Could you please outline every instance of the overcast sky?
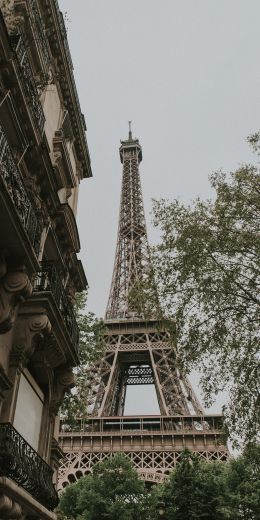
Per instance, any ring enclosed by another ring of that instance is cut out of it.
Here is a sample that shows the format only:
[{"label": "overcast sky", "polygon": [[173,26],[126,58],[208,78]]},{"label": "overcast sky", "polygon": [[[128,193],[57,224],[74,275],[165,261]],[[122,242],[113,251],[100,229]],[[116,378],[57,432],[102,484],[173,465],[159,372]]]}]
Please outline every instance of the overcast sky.
[{"label": "overcast sky", "polygon": [[86,119],[88,140],[94,177],[81,183],[78,213],[78,223],[82,250],[80,254],[89,283],[89,308],[100,316],[104,315],[113,268],[121,183],[121,167],[118,151],[120,140],[127,138],[127,120],[132,120],[133,135],[139,138],[143,149],[143,161],[141,165],[141,175],[149,238],[153,241],[156,237],[150,223],[151,199],[163,196],[188,201],[196,197],[212,197],[207,175],[211,172],[221,168],[228,171],[236,168],[239,163],[253,159],[245,138],[259,128],[259,104],[260,80],[259,59],[260,37],[260,0],[59,0],[60,8],[66,13],[69,41],[81,107]]}]

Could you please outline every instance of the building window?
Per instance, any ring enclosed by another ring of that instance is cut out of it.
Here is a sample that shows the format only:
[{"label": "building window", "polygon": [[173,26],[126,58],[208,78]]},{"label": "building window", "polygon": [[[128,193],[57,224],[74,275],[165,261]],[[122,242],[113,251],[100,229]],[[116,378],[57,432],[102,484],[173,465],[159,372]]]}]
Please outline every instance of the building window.
[{"label": "building window", "polygon": [[13,425],[16,429],[30,445],[33,448],[37,451],[38,449],[44,400],[44,395],[33,378],[30,373],[26,370],[20,377],[18,393]]}]

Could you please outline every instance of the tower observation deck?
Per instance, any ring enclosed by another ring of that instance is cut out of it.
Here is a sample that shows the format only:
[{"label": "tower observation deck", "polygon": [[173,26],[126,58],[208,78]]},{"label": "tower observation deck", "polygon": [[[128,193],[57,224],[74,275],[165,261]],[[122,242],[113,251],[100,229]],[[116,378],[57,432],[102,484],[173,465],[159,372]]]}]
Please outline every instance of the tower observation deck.
[{"label": "tower observation deck", "polygon": [[[107,329],[105,339],[106,348],[102,359],[89,369],[88,374],[91,393],[88,397],[89,415],[85,420],[79,418],[73,431],[65,422],[61,422],[60,433],[60,444],[67,457],[60,468],[59,483],[60,489],[91,471],[92,467],[95,463],[119,452],[123,453],[131,459],[140,475],[147,482],[162,482],[177,462],[183,449],[187,448],[197,453],[205,460],[226,460],[229,456],[227,447],[220,443],[222,415],[205,415],[194,391],[186,375],[181,373],[176,365],[176,347],[171,344],[169,333],[161,328],[159,322],[153,319],[146,320],[141,309],[135,309],[128,299],[129,292],[135,283],[143,280],[149,267],[150,260],[140,178],[139,165],[142,160],[142,149],[138,139],[133,139],[130,125],[128,139],[122,142],[119,150],[122,166],[122,185],[117,242],[112,280],[105,317],[105,321]],[[131,385],[148,385],[154,384],[160,411],[159,415],[126,416],[125,411],[126,390]]]}]

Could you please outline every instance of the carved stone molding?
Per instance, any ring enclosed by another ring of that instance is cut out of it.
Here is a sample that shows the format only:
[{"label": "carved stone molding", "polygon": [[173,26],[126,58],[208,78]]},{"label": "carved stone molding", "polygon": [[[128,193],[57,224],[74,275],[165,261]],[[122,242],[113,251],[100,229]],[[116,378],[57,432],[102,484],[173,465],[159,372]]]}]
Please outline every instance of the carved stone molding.
[{"label": "carved stone molding", "polygon": [[4,392],[12,387],[12,383],[8,377],[3,367],[0,362],[0,402],[3,397],[4,399]]},{"label": "carved stone molding", "polygon": [[[27,190],[30,192],[35,204],[35,206],[39,212],[39,216],[41,216],[42,209],[42,203],[40,195],[41,191],[41,187],[38,179],[36,176],[32,176],[28,174],[28,175],[24,180]],[[42,221],[42,225],[43,227],[43,223]]]},{"label": "carved stone molding", "polygon": [[55,368],[65,363],[66,361],[66,357],[65,352],[61,351],[61,347],[60,340],[56,335],[53,330],[52,330],[51,334],[49,334],[47,342],[46,340],[44,346],[44,351],[45,355],[48,365],[54,369]]},{"label": "carved stone molding", "polygon": [[16,323],[14,333],[12,349],[10,363],[14,365],[26,364],[28,360],[32,355],[35,347],[34,339],[38,336],[39,339],[43,338],[46,335],[50,334],[51,330],[51,324],[47,315],[43,313],[28,316],[30,317],[23,316],[19,316]]},{"label": "carved stone molding", "polygon": [[54,152],[53,153],[53,164],[56,174],[57,175],[59,171],[62,166],[62,155],[60,151],[56,151]]},{"label": "carved stone molding", "polygon": [[77,225],[74,213],[72,209],[68,203],[61,203],[57,210],[55,218],[56,224],[56,231],[59,238],[63,247],[64,251],[75,252],[80,252],[80,243]]},{"label": "carved stone molding", "polygon": [[[45,507],[27,491],[21,486],[16,483],[13,479],[6,477],[0,477],[0,518],[10,520],[28,519],[41,520],[57,520],[56,514]],[[41,476],[38,470],[40,479]]]},{"label": "carved stone molding", "polygon": [[53,391],[50,403],[50,415],[57,415],[59,409],[63,401],[65,393],[75,386],[75,380],[73,372],[72,367],[65,365],[57,368],[54,372],[54,380]]},{"label": "carved stone molding", "polygon": [[[29,279],[27,274],[24,272],[18,270],[16,271],[8,272],[1,278],[0,283],[0,334],[4,334],[12,328],[15,318],[16,309],[19,302],[27,298],[31,295],[32,291],[32,286]],[[3,273],[3,264],[1,270]]]},{"label": "carved stone molding", "polygon": [[64,457],[65,456],[58,442],[55,438],[52,438],[51,445],[51,465],[54,469],[58,469],[60,465],[60,462]]},{"label": "carved stone molding", "polygon": [[22,514],[22,509],[20,505],[18,503],[8,496],[4,494],[0,494],[0,518],[3,519],[17,519],[21,518]]},{"label": "carved stone molding", "polygon": [[6,275],[7,271],[7,267],[4,254],[2,253],[4,252],[1,252],[0,257],[0,279],[4,277]]}]

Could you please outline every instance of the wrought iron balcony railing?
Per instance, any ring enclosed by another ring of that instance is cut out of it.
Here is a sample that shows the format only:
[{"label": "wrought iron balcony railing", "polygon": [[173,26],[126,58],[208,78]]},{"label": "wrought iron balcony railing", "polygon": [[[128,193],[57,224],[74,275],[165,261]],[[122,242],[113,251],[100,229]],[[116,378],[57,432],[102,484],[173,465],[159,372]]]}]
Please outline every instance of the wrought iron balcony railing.
[{"label": "wrought iron balcony railing", "polygon": [[49,291],[51,292],[57,306],[63,319],[69,335],[74,346],[78,349],[79,335],[79,331],[73,307],[68,298],[57,270],[54,264],[50,262],[42,262],[41,267],[41,271],[37,273],[34,283],[34,291],[42,292]]},{"label": "wrought iron balcony railing", "polygon": [[20,74],[20,79],[22,83],[28,102],[31,107],[33,118],[42,136],[43,133],[45,118],[42,107],[40,102],[39,95],[30,63],[23,40],[22,35],[10,35],[11,46],[16,53],[18,61]]},{"label": "wrought iron balcony railing", "polygon": [[42,229],[39,224],[32,204],[28,196],[22,176],[17,166],[11,150],[4,132],[0,125],[0,174],[2,179],[18,213],[21,221],[31,243],[37,257],[39,253],[41,234]]},{"label": "wrought iron balcony railing", "polygon": [[52,481],[53,470],[37,453],[16,430],[10,423],[0,423],[0,476],[8,477],[21,486],[46,508],[52,510],[58,505],[58,496]]},{"label": "wrought iron balcony railing", "polygon": [[68,42],[67,37],[67,33],[64,21],[64,19],[59,7],[58,0],[54,0],[58,14],[59,21],[61,30],[63,37],[63,41],[66,55],[71,74],[71,79],[77,107],[80,118],[80,119],[81,128],[84,136],[85,132],[85,128],[83,120],[83,115],[82,113],[79,99],[76,85],[73,71],[74,69],[70,51]]},{"label": "wrought iron balcony railing", "polygon": [[50,64],[50,57],[48,47],[47,40],[41,14],[39,8],[37,0],[31,0],[28,4],[31,14],[33,25],[35,32],[37,36],[37,42],[41,50],[41,52],[45,69],[48,71]]}]

